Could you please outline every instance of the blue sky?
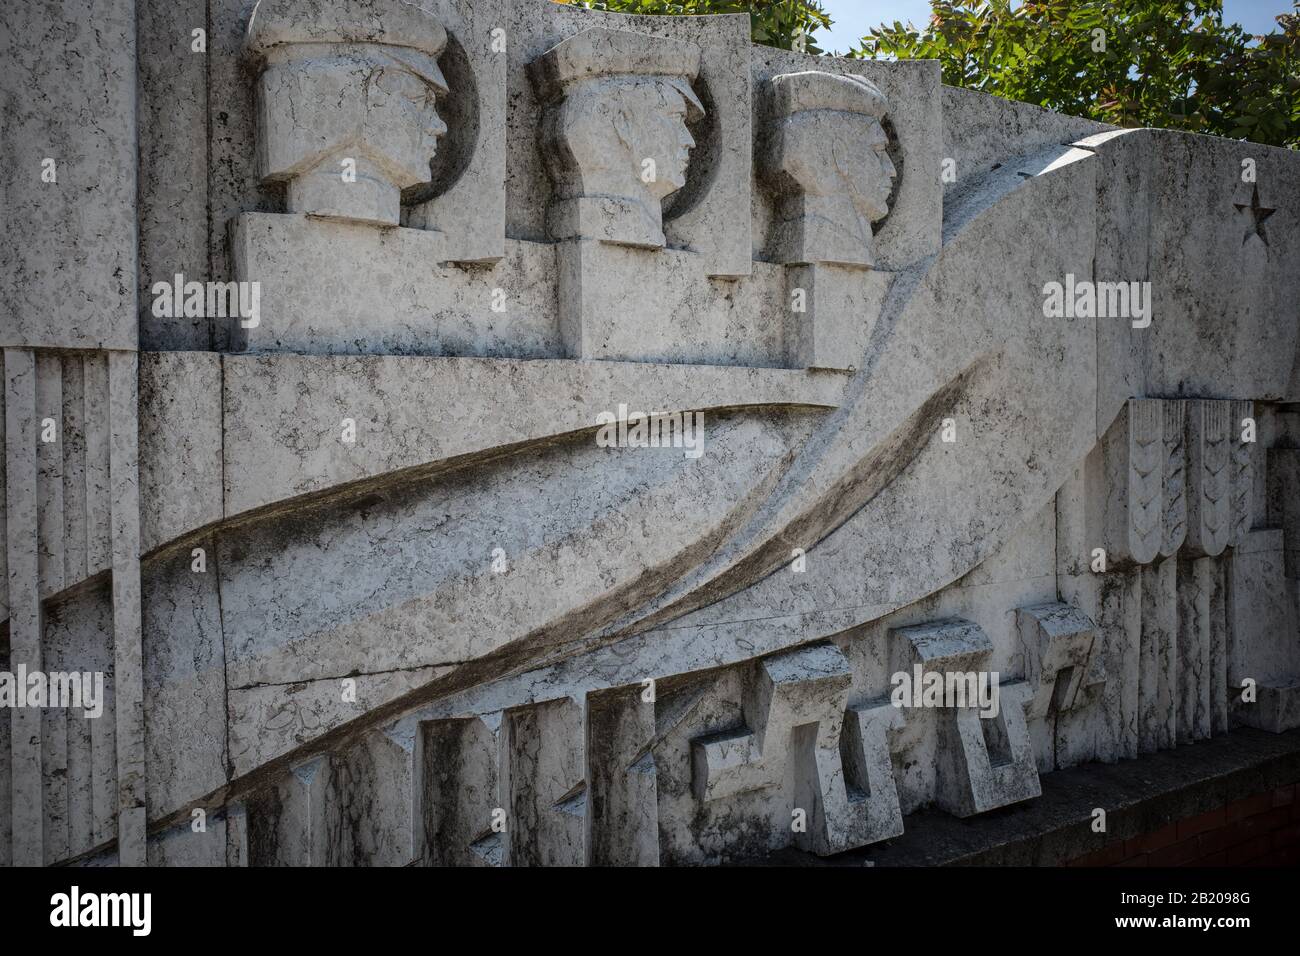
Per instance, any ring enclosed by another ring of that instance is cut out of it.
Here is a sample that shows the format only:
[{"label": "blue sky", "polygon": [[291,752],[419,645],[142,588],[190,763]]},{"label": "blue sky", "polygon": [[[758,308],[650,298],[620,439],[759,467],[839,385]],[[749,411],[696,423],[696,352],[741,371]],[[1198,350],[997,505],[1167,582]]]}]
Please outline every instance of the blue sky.
[{"label": "blue sky", "polygon": [[[821,31],[817,34],[818,45],[829,51],[844,51],[856,45],[858,40],[872,27],[884,22],[891,23],[896,20],[921,24],[928,20],[930,13],[930,0],[821,0],[835,23],[831,32]],[[1292,11],[1290,0],[1224,0],[1225,20],[1239,22],[1249,33],[1270,33],[1276,26],[1273,18],[1276,14]]]}]

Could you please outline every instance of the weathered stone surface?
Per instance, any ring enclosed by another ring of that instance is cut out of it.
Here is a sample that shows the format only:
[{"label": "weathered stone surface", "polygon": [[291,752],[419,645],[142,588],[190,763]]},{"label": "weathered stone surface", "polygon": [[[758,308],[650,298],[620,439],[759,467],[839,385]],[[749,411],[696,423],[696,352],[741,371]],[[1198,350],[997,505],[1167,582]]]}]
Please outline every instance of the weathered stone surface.
[{"label": "weathered stone surface", "polygon": [[504,797],[511,832],[509,862],[515,866],[572,866],[584,864],[588,807],[585,735],[586,712],[583,702],[565,698],[509,711],[504,715],[509,781]]},{"label": "weathered stone surface", "polygon": [[[283,212],[283,188],[262,186],[257,163],[256,134],[256,78],[248,60],[243,54],[249,20],[258,0],[209,0],[208,77],[208,101],[221,106],[215,110],[208,108],[208,163],[208,277],[212,282],[235,279],[235,253],[228,239],[229,221],[246,211]],[[211,321],[211,348],[225,350],[237,346],[241,339],[231,337],[231,329],[225,321]]]},{"label": "weathered stone surface", "polygon": [[[1149,282],[1153,315],[1149,327],[1138,328],[1118,317],[1099,324],[1106,374],[1103,380],[1106,408],[1138,393],[1163,396],[1272,399],[1283,397],[1295,365],[1297,328],[1287,303],[1295,299],[1294,238],[1288,230],[1270,229],[1287,194],[1294,195],[1300,171],[1282,149],[1162,130],[1143,130],[1093,136],[1077,144],[1094,151],[1113,173],[1101,195],[1103,223],[1112,224],[1099,248],[1097,279]],[[1097,420],[1103,430],[1108,421],[1103,413]]]},{"label": "weathered stone surface", "polygon": [[[628,416],[696,411],[707,414],[733,407],[786,406],[834,407],[844,382],[782,370],[713,368],[688,371],[678,366],[612,363],[534,362],[416,358],[276,356],[226,359],[224,455],[231,464],[225,496],[225,512],[232,516],[309,493],[332,489],[357,481],[387,477],[419,466],[444,465],[596,429],[602,413],[617,416],[622,405]],[[347,417],[356,424],[356,442],[343,442],[341,423]]]},{"label": "weathered stone surface", "polygon": [[179,824],[167,830],[151,834],[148,849],[149,866],[206,867],[223,867],[227,865],[227,816],[204,813],[201,819],[203,829],[197,831],[198,818]]},{"label": "weathered stone surface", "polygon": [[222,432],[222,357],[215,353],[199,352],[142,353],[140,373],[140,397],[141,411],[139,445],[141,497],[149,504],[141,513],[141,546],[146,553],[182,535],[222,519],[221,479],[226,455]]},{"label": "weathered stone surface", "polygon": [[1151,563],[1160,552],[1165,539],[1163,524],[1166,510],[1163,477],[1167,456],[1163,431],[1165,416],[1160,400],[1136,400],[1129,402],[1126,411],[1117,419],[1115,430],[1107,435],[1107,464],[1112,470],[1112,481],[1123,490],[1114,507],[1108,507],[1104,517],[1108,560],[1120,562]]},{"label": "weathered stone surface", "polygon": [[1284,532],[1284,553],[1286,577],[1291,581],[1300,580],[1300,518],[1300,447],[1275,447],[1268,450],[1268,482],[1267,486],[1269,523],[1282,528]]},{"label": "weathered stone surface", "polygon": [[501,717],[499,713],[470,718],[420,723],[421,758],[420,811],[415,823],[421,860],[431,865],[476,865],[503,866],[509,833],[502,818],[494,828],[493,810],[504,809],[505,800],[500,790],[503,754],[501,748]]},{"label": "weathered stone surface", "polygon": [[[37,482],[37,525],[39,590],[42,595],[53,594],[64,589],[65,526],[63,492],[63,441],[59,440],[58,426],[63,408],[62,387],[62,362],[56,353],[36,352],[35,357],[35,405],[34,418],[41,434],[36,444]],[[57,423],[52,433],[49,427],[51,422]]]},{"label": "weathered stone surface", "polygon": [[[235,686],[228,689],[223,719],[228,727],[229,765],[237,775],[250,771],[273,757],[284,754],[326,732],[391,701],[450,672],[451,667],[427,667],[396,670],[374,675]],[[209,691],[216,675],[204,675],[209,686],[201,689]],[[196,752],[195,757],[206,760],[207,754]]]},{"label": "weathered stone surface", "polygon": [[834,645],[821,645],[765,659],[746,689],[744,704],[746,726],[738,731],[698,739],[692,743],[693,787],[701,803],[773,787],[788,787],[787,800],[805,825],[795,830],[795,844],[825,855],[860,843],[865,822],[867,780],[857,777],[866,757],[851,759],[847,765],[841,760],[843,724],[851,674],[843,653]]},{"label": "weathered stone surface", "polygon": [[[466,663],[527,636],[517,628],[539,618],[602,621],[636,596],[656,587],[658,576],[682,554],[699,555],[733,524],[752,496],[769,482],[771,469],[807,426],[806,413],[772,411],[769,419],[725,417],[709,423],[707,452],[729,466],[704,474],[681,449],[596,448],[589,437],[517,453],[484,470],[427,478],[327,508],[289,537],[278,521],[221,537],[218,547],[230,687],[237,737],[270,747],[280,738],[262,733],[261,709],[245,709],[238,689],[321,680],[336,700],[339,678]],[[314,568],[309,574],[336,597],[324,603],[315,591],[288,594],[264,570],[267,559],[282,567]],[[593,487],[585,476],[616,455],[622,479],[616,486]],[[684,540],[656,533],[665,521],[691,531]],[[356,575],[358,554],[366,554],[372,573]],[[568,627],[545,643],[570,637]],[[275,751],[258,750],[258,760],[268,759]],[[431,545],[430,528],[437,528],[437,545]],[[527,462],[522,472],[506,463]],[[384,583],[376,592],[374,574]]]},{"label": "weathered stone surface", "polygon": [[118,850],[119,866],[141,866],[146,864],[146,749],[141,629],[142,608],[140,557],[138,454],[138,359],[133,352],[109,352],[108,357],[108,408],[111,427],[110,446],[113,630],[118,809]]},{"label": "weathered stone surface", "polygon": [[[1298,725],[1293,700],[1300,673],[1295,654],[1296,610],[1293,595],[1286,586],[1285,563],[1282,550],[1285,538],[1281,529],[1252,531],[1235,549],[1228,567],[1227,627],[1232,639],[1228,651],[1226,691],[1233,718],[1242,723],[1278,732]],[[1243,698],[1248,681],[1256,684],[1256,700],[1250,703]]]},{"label": "weathered stone surface", "polygon": [[[1026,712],[1038,689],[1022,681],[1000,683],[1001,703],[996,714],[987,714],[968,702],[960,707],[952,701],[930,713],[937,730],[938,787],[935,795],[938,805],[957,816],[968,816],[1039,795],[1040,788],[1034,755],[1026,723]],[[890,634],[899,671],[919,665],[924,672],[945,675],[961,673],[980,675],[997,682],[998,676],[988,668],[994,646],[977,624],[958,619],[898,629]]]},{"label": "weathered stone surface", "polygon": [[589,817],[591,821],[586,862],[593,865],[654,866],[659,864],[658,801],[657,772],[652,747],[655,741],[655,700],[652,687],[643,684],[588,697],[587,758]]},{"label": "weathered stone surface", "polygon": [[44,663],[51,670],[104,674],[102,709],[98,714],[85,708],[53,709],[46,710],[45,753],[62,752],[63,780],[47,780],[45,813],[48,823],[56,822],[55,809],[66,808],[66,842],[63,857],[47,854],[48,863],[84,853],[116,836],[117,815],[114,684],[111,587],[106,583],[83,589],[44,616],[43,636],[48,658]]},{"label": "weathered stone surface", "polygon": [[214,539],[205,536],[194,548],[176,552],[153,564],[144,575],[142,633],[145,737],[148,774],[148,805],[151,818],[159,819],[220,787],[227,779],[226,687],[224,645],[220,619]]},{"label": "weathered stone surface", "polygon": [[[36,361],[31,349],[4,349],[5,393],[6,524],[9,580],[9,665],[11,674],[20,668],[42,672],[41,607],[39,588],[36,439]],[[11,860],[13,865],[38,866],[44,864],[42,770],[42,710],[14,707],[7,716],[10,724]]]},{"label": "weathered stone surface", "polygon": [[[653,613],[694,592],[677,614],[705,596],[732,595],[679,619],[673,627],[724,628],[744,620],[752,641],[756,629],[787,633],[792,626],[834,633],[916,600],[963,575],[997,548],[998,512],[1033,513],[1054,493],[1069,466],[1092,442],[1092,426],[1075,415],[1048,412],[1067,386],[1091,396],[1093,334],[1079,325],[1054,328],[1047,348],[1042,325],[1027,320],[1021,332],[1004,339],[1004,325],[995,335],[1007,350],[994,359],[978,361],[982,343],[995,333],[957,322],[920,319],[956,303],[944,286],[972,280],[958,264],[955,240],[932,268],[898,319],[878,323],[857,381],[862,386],[803,448],[801,462],[791,469],[752,523],[658,604]],[[1051,353],[1061,362],[1061,334],[1068,335],[1074,358],[1051,383],[1053,398],[1015,400],[1021,414],[1047,413],[1034,425],[1034,468],[1007,474],[1007,460],[1025,461],[1029,454],[1005,452],[1022,438],[1023,419],[1002,414],[1010,395],[1033,384]],[[1056,168],[1033,181],[1014,176],[1024,199],[1039,188],[1066,202],[1078,178],[1091,182],[1085,162]],[[1002,303],[989,309],[1010,320],[1037,307],[1033,284],[1004,289],[977,283],[975,289]],[[816,574],[766,573],[788,560],[793,548],[804,548]],[[974,220],[966,237],[973,246],[985,243],[998,214]],[[945,364],[919,368],[904,357],[918,348]],[[857,572],[860,567],[891,569],[887,580],[876,583]],[[1088,243],[1082,236],[1065,256],[1088,256]],[[973,440],[944,441],[943,432],[950,422],[956,436],[968,434]],[[912,514],[906,535],[896,531],[904,511]],[[810,504],[828,494],[835,505],[827,510]],[[918,515],[909,505],[920,499],[931,503]],[[1034,268],[1052,270],[1036,250]],[[1055,450],[1052,465],[1047,459],[1048,435]]]},{"label": "weathered stone surface", "polygon": [[1011,157],[1033,153],[1060,144],[1103,133],[1112,127],[1091,120],[1059,114],[1027,103],[1013,101],[966,88],[943,86],[940,94],[943,119],[942,130],[942,158],[952,160],[952,175],[941,180],[945,195],[958,193],[978,183],[986,174]]},{"label": "weathered stone surface", "polygon": [[[259,325],[234,331],[255,351],[505,356],[525,358],[560,356],[559,329],[554,310],[555,254],[552,246],[508,241],[504,258],[490,268],[467,270],[441,264],[447,252],[439,232],[404,228],[381,230],[354,223],[324,221],[295,216],[249,213],[238,218],[232,237],[237,278],[261,283]],[[320,279],[304,286],[299,276],[316,274]]]},{"label": "weathered stone surface", "polygon": [[[1134,130],[1116,130],[1107,132],[1098,131],[1075,142],[1075,146],[1093,151],[1099,166],[1097,197],[1098,235],[1107,239],[1097,241],[1094,273],[1098,279],[1114,282],[1142,282],[1150,280],[1150,244],[1152,192],[1151,144]],[[1135,328],[1132,318],[1112,317],[1098,322],[1097,436],[1104,436],[1128,400],[1146,394],[1161,394],[1145,389],[1145,370],[1152,340],[1151,328]]]},{"label": "weathered stone surface", "polygon": [[[1300,174],[1289,151],[1248,143],[1162,131],[1148,131],[1153,141],[1153,191],[1150,274],[1154,306],[1167,320],[1156,319],[1145,386],[1149,393],[1263,400],[1281,398],[1295,363],[1297,332],[1293,306],[1300,281],[1294,268],[1300,236],[1255,208],[1276,209],[1275,217],[1295,215],[1285,207],[1300,190]],[[1248,159],[1256,182],[1244,182]]]},{"label": "weathered stone surface", "polygon": [[509,0],[429,0],[425,5],[447,31],[448,45],[438,64],[448,82],[449,93],[438,106],[448,126],[434,157],[428,190],[416,189],[410,199],[406,225],[438,231],[443,238],[446,257],[453,262],[492,263],[505,256],[506,175],[507,59],[502,49]]},{"label": "weathered stone surface", "polygon": [[[781,286],[781,269],[755,262],[752,281],[734,283],[704,278],[705,261],[699,253],[678,249],[647,250],[588,240],[570,240],[554,245],[557,273],[556,290],[562,355],[570,359],[687,363],[699,365],[741,365],[753,367],[782,367],[790,361],[795,326],[802,317],[790,311]],[[642,282],[655,291],[651,296],[635,291]]]},{"label": "weathered stone surface", "polygon": [[209,70],[207,0],[136,0],[137,83],[140,171],[138,188],[140,248],[138,304],[140,345],[142,349],[211,349],[211,326],[207,316],[157,317],[153,316],[153,283],[172,280],[177,273],[195,279],[209,275],[208,112]]},{"label": "weathered stone surface", "polygon": [[[1188,503],[1187,498],[1188,469],[1186,433],[1187,402],[1165,401],[1163,407],[1162,513],[1162,532],[1160,554],[1166,557],[1174,555],[1186,540]],[[1247,485],[1248,477],[1244,472],[1234,477],[1233,489],[1238,501],[1249,494]],[[1238,521],[1244,523],[1244,516],[1237,516]]]},{"label": "weathered stone surface", "polygon": [[864,354],[876,321],[880,316],[893,274],[878,271],[862,272],[852,267],[820,263],[786,269],[787,301],[790,305],[789,363],[796,367],[855,371],[858,357]]},{"label": "weathered stone surface", "polygon": [[1143,753],[1175,746],[1180,700],[1176,689],[1179,675],[1178,614],[1178,583],[1179,561],[1166,560],[1151,568],[1144,568],[1141,573],[1142,600],[1139,662],[1139,747]]},{"label": "weathered stone surface", "polygon": [[1095,628],[1091,621],[1077,609],[1059,602],[1018,609],[1017,614],[1026,663],[1025,677],[1034,692],[1026,712],[1029,717],[1042,717],[1054,711],[1067,710],[1075,706],[1090,666],[1095,638]]},{"label": "weathered stone surface", "polygon": [[23,240],[11,243],[0,269],[0,308],[7,318],[0,327],[0,347],[135,349],[137,344],[136,303],[137,246],[136,241],[137,130],[135,101],[136,47],[136,0],[58,0],[46,5],[6,4],[0,12],[0,111],[0,157],[7,233]]}]

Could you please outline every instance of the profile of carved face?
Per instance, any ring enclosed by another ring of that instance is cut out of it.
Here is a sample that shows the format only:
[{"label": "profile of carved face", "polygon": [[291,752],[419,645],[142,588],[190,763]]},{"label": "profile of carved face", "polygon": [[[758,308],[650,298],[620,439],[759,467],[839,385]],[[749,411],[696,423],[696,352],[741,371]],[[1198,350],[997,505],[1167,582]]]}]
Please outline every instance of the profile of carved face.
[{"label": "profile of carved face", "polygon": [[556,171],[559,178],[575,178],[575,186],[585,195],[600,194],[631,197],[644,193],[651,199],[662,200],[685,185],[691,151],[696,144],[687,126],[690,106],[682,89],[674,82],[652,77],[595,79],[574,89],[561,105],[555,126],[559,156],[575,158],[576,170],[565,167]]},{"label": "profile of carved face", "polygon": [[654,162],[655,180],[648,185],[653,195],[661,200],[684,186],[691,153],[696,144],[687,126],[688,106],[686,99],[677,87],[662,81],[634,84],[635,96],[646,101],[640,115],[645,118],[640,130],[640,142],[633,142],[630,147],[632,154]]},{"label": "profile of carved face", "polygon": [[872,224],[887,217],[897,171],[888,154],[889,138],[883,124],[890,105],[878,86],[862,77],[813,71],[777,75],[769,81],[774,128],[766,146],[763,161],[767,179],[780,197],[774,223],[772,252],[777,261],[791,263],[825,262],[868,267],[876,262]]},{"label": "profile of carved face", "polygon": [[262,75],[261,96],[264,177],[290,178],[306,174],[319,165],[344,155],[373,164],[374,170],[399,190],[428,180],[439,140],[448,130],[437,111],[437,100],[448,93],[442,75],[399,49],[372,46],[346,51],[336,48],[312,54],[298,46],[292,58],[268,65]]},{"label": "profile of carved face", "polygon": [[781,168],[808,196],[823,197],[847,196],[859,214],[870,222],[880,221],[889,213],[888,202],[897,172],[887,153],[888,138],[880,122],[871,116],[827,110],[811,110],[797,113],[784,120]]},{"label": "profile of carved face", "polygon": [[564,39],[529,64],[528,73],[544,111],[539,142],[555,189],[548,213],[548,229],[554,239],[591,239],[642,248],[663,248],[662,201],[685,186],[691,153],[696,144],[687,125],[705,111],[691,84],[700,76],[700,48],[693,43],[603,27],[592,27]]}]

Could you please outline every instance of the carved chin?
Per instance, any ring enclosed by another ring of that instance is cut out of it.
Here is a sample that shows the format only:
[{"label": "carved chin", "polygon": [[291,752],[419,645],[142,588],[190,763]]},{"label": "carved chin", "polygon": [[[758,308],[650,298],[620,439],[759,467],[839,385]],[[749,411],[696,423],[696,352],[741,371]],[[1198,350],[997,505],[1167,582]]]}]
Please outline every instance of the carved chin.
[{"label": "carved chin", "polygon": [[407,155],[399,158],[393,157],[400,163],[399,167],[404,177],[412,184],[428,182],[431,177],[430,165],[437,153],[437,146],[436,141],[430,141],[419,153]]},{"label": "carved chin", "polygon": [[440,136],[435,135],[429,137],[423,145],[423,151],[426,157],[426,162],[431,162],[438,152]]},{"label": "carved chin", "polygon": [[685,184],[685,175],[673,171],[668,173],[662,173],[653,181],[645,186],[649,195],[661,200],[666,198],[682,188]]},{"label": "carved chin", "polygon": [[684,157],[678,164],[672,168],[671,175],[665,177],[665,181],[671,186],[671,191],[675,191],[682,188],[685,184],[686,180],[686,173],[689,157]]},{"label": "carved chin", "polygon": [[878,221],[884,218],[889,212],[888,200],[891,190],[889,186],[885,186],[880,189],[879,194],[875,201],[870,204],[868,214],[872,222]]}]

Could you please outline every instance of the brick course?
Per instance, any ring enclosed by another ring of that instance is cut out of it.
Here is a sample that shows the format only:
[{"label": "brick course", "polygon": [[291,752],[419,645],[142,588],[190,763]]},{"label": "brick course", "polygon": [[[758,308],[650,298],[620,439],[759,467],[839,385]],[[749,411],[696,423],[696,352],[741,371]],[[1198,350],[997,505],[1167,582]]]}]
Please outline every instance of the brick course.
[{"label": "brick course", "polygon": [[1300,862],[1300,803],[1297,799],[1297,784],[1284,787],[1236,800],[1210,811],[1174,821],[1135,838],[1115,842],[1099,850],[1070,861],[1069,866],[1118,866],[1133,867],[1192,866],[1293,866]]}]

